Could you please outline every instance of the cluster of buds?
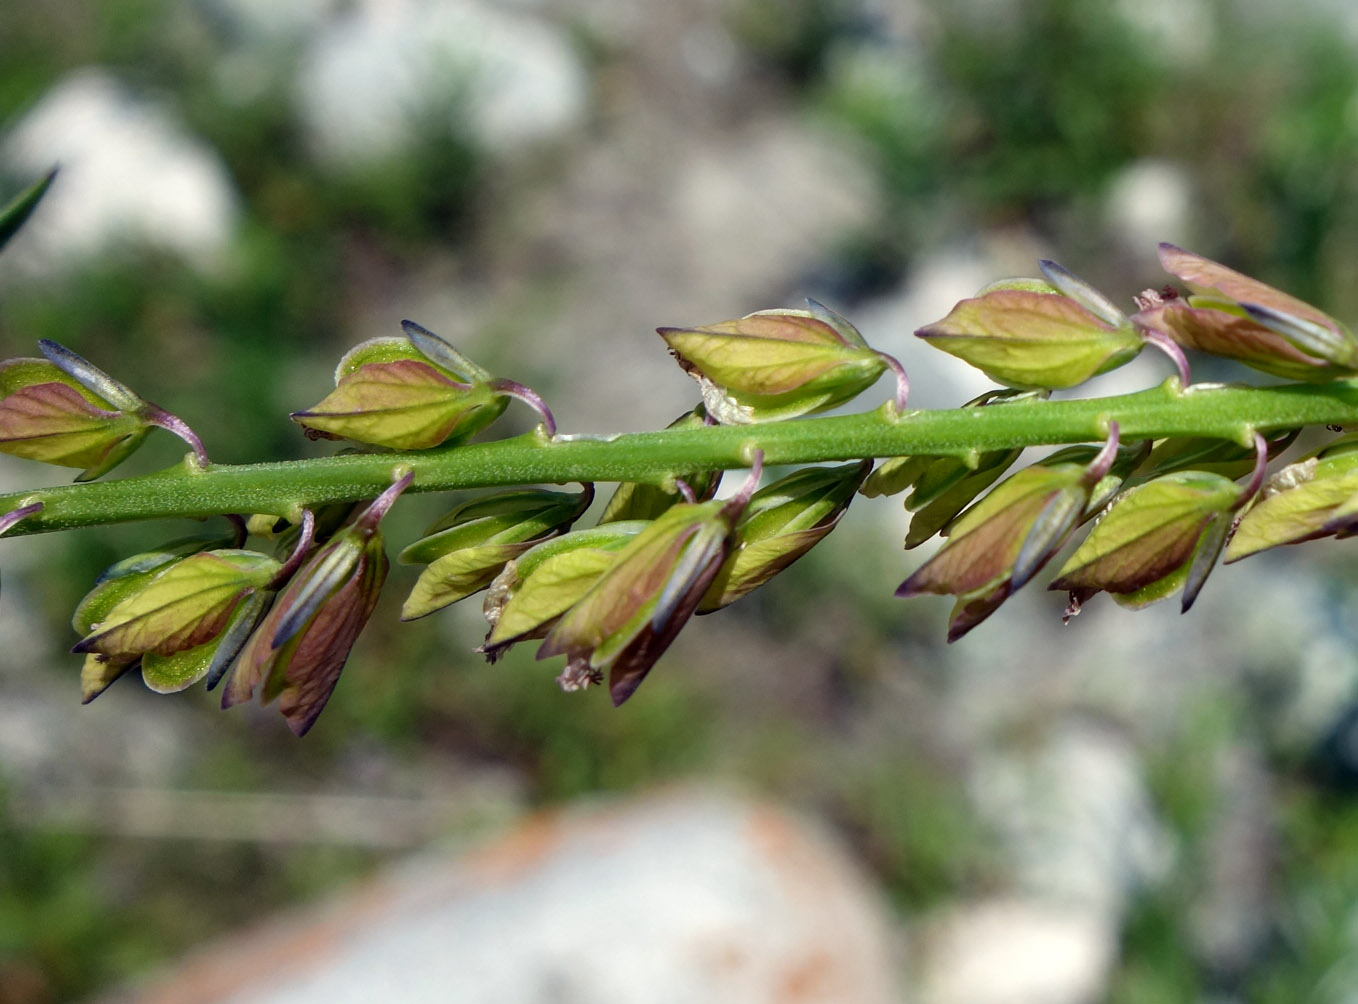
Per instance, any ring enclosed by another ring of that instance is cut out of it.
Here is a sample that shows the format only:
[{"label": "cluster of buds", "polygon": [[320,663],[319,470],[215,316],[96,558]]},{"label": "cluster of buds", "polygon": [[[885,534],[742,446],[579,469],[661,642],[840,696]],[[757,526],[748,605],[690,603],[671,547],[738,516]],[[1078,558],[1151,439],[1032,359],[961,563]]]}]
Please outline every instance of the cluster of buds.
[{"label": "cluster of buds", "polygon": [[[767,310],[711,325],[657,329],[683,370],[700,385],[702,404],[669,426],[683,437],[709,424],[747,427],[738,453],[713,466],[747,466],[751,473],[731,496],[719,498],[721,471],[689,461],[649,480],[619,483],[591,526],[580,526],[595,502],[592,482],[575,492],[530,486],[463,499],[399,554],[400,563],[424,566],[402,607],[402,619],[418,619],[482,592],[488,631],[478,651],[493,663],[520,642],[538,642],[537,659],[564,658],[558,684],[571,691],[606,682],[614,705],[629,699],[690,618],[724,608],[773,579],[833,531],[856,496],[906,495],[908,549],[942,538],[933,553],[898,587],[897,596],[939,594],[954,597],[948,640],[965,636],[1058,557],[1083,525],[1091,529],[1061,565],[1050,588],[1068,593],[1067,619],[1099,591],[1133,609],[1178,593],[1186,612],[1216,564],[1303,540],[1358,534],[1358,436],[1341,437],[1268,477],[1268,466],[1302,431],[1284,422],[1233,426],[1231,440],[1190,436],[1125,441],[1116,415],[1103,415],[1080,435],[1006,439],[981,449],[958,442],[943,451],[796,470],[762,487],[761,426],[841,406],[891,373],[895,394],[872,418],[888,428],[909,423],[907,374],[894,358],[872,348],[848,321],[812,300],[806,309]],[[419,490],[420,451],[454,449],[485,430],[517,399],[541,419],[531,448],[546,451],[565,445],[542,398],[520,383],[495,377],[429,330],[406,320],[401,336],[366,341],[342,357],[331,394],[291,417],[312,438],[345,440],[347,451],[394,455],[385,492],[309,510],[300,503],[277,504],[284,511],[231,515],[232,535],[186,539],[117,563],[102,575],[73,615],[85,701],[133,671],[159,693],[223,684],[222,705],[275,700],[294,733],[308,732],[329,700],[356,639],[373,614],[389,570],[381,522],[404,491]],[[1181,397],[1193,391],[1185,349],[1225,356],[1280,377],[1317,383],[1358,376],[1358,339],[1337,320],[1274,288],[1172,245],[1160,245],[1164,269],[1189,288],[1142,292],[1131,314],[1057,263],[1040,261],[1041,276],[994,282],[916,335],[978,368],[1002,386],[966,404],[958,417],[1032,419],[1048,397],[1131,361],[1149,344],[1167,354],[1176,370],[1165,391]],[[78,482],[98,478],[132,453],[154,427],[168,429],[192,446],[186,474],[212,468],[190,427],[61,345],[43,340],[40,357],[0,362],[0,452],[79,469]],[[0,248],[42,196],[50,177],[0,212]],[[45,511],[39,492],[0,518],[0,534]],[[1076,443],[1015,471],[1023,442]],[[246,548],[250,536],[274,540],[274,553]],[[863,457],[837,448],[827,458]]]}]

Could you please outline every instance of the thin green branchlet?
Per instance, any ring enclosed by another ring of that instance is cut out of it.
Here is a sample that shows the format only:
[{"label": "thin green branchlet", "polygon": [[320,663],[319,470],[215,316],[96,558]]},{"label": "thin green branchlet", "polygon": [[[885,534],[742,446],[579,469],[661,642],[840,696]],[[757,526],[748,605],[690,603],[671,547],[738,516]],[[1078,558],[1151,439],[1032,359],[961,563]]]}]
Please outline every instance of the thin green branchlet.
[{"label": "thin green branchlet", "polygon": [[[41,357],[0,361],[0,452],[81,470],[76,484],[0,495],[0,535],[14,536],[140,520],[225,517],[224,526],[118,562],[103,574],[73,616],[85,701],[128,674],[160,692],[223,685],[223,705],[275,701],[297,735],[313,728],[389,576],[382,520],[404,494],[504,488],[464,498],[399,553],[402,563],[424,566],[402,610],[411,620],[481,595],[488,631],[478,650],[493,662],[515,645],[536,644],[538,659],[564,657],[561,687],[580,691],[605,680],[615,705],[629,699],[690,617],[722,609],[777,576],[834,531],[856,496],[903,495],[910,518],[906,548],[942,538],[896,592],[953,596],[950,642],[976,628],[1074,542],[1050,587],[1068,593],[1067,618],[1101,591],[1131,609],[1177,594],[1186,613],[1215,567],[1283,544],[1358,533],[1358,436],[1339,436],[1269,474],[1269,466],[1305,428],[1358,426],[1358,339],[1341,321],[1257,280],[1173,245],[1160,245],[1160,263],[1180,284],[1127,297],[1132,313],[1058,264],[1042,260],[1038,277],[997,281],[915,334],[988,374],[1001,387],[955,410],[911,411],[905,367],[870,345],[849,321],[816,302],[708,324],[657,329],[703,402],[664,430],[606,435],[561,432],[543,398],[527,386],[484,369],[427,328],[406,320],[399,335],[364,342],[341,359],[330,395],[290,416],[310,438],[341,440],[345,449],[332,457],[237,466],[212,464],[197,432],[61,344],[40,342]],[[1120,397],[1051,399],[1051,395],[1126,363],[1148,346],[1165,353],[1175,369],[1160,385]],[[159,427],[191,445],[184,462],[151,475],[99,481]],[[1290,382],[1272,386],[1193,384],[1185,349],[1223,356]],[[51,175],[0,210],[0,249],[51,185]],[[887,375],[895,390],[881,407],[855,414],[809,417],[856,399]],[[487,438],[492,425],[510,406],[532,408],[538,428],[510,439]],[[734,495],[715,498],[724,470],[750,471]],[[1059,447],[1039,462],[1012,470],[1024,447]],[[590,526],[596,482],[617,482]],[[799,468],[761,487],[763,467]]]}]

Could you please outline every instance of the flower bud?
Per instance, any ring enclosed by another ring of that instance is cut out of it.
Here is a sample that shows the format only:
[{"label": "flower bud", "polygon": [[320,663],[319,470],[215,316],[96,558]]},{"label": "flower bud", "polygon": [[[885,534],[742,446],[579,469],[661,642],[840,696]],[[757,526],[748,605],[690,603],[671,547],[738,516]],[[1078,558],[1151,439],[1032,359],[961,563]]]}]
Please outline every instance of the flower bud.
[{"label": "flower bud", "polygon": [[545,539],[563,531],[589,507],[594,493],[590,485],[582,493],[574,494],[532,489],[501,493],[474,499],[453,509],[428,529],[427,536],[404,549],[397,559],[403,563],[428,563],[402,608],[402,621],[422,617],[487,587],[509,561]]},{"label": "flower bud", "polygon": [[410,484],[414,473],[407,473],[319,548],[290,580],[240,654],[223,695],[223,708],[248,701],[258,690],[263,704],[279,699],[279,707],[293,732],[300,737],[312,727],[331,695],[354,642],[374,610],[389,567],[379,523],[401,492]]},{"label": "flower bud", "polygon": [[1218,474],[1196,471],[1176,471],[1130,489],[1114,501],[1091,532],[1063,567],[1050,589],[1068,591],[1080,602],[1099,591],[1109,592],[1121,605],[1138,608],[1164,598],[1183,587],[1182,611],[1189,610],[1222,550],[1235,512],[1259,490],[1267,460],[1267,446],[1262,436],[1255,435],[1256,457],[1254,476],[1249,485],[1243,487]]},{"label": "flower bud", "polygon": [[482,609],[490,626],[484,645],[477,649],[492,663],[517,642],[544,637],[559,618],[585,594],[611,565],[621,550],[650,525],[650,521],[621,521],[570,532],[539,544],[507,564],[490,586]]},{"label": "flower bud", "polygon": [[121,462],[139,446],[151,427],[134,409],[127,409],[96,393],[46,359],[21,358],[0,362],[0,452],[55,465],[84,468],[77,481],[93,480]]},{"label": "flower bud", "polygon": [[750,499],[762,465],[762,454],[741,492],[730,500],[677,505],[663,514],[632,540],[577,602],[561,616],[538,650],[537,659],[564,654],[568,663],[559,681],[565,689],[576,689],[597,681],[607,669],[611,699],[616,706],[629,698],[696,609],[718,571],[728,551],[732,528]]},{"label": "flower bud", "polygon": [[181,419],[145,400],[73,351],[45,338],[38,342],[45,359],[16,359],[0,362],[0,451],[56,465],[85,468],[76,481],[90,481],[116,466],[139,446],[151,427],[158,426],[177,435],[192,447],[199,467],[210,462],[196,434]]},{"label": "flower bud", "polygon": [[1257,369],[1286,379],[1321,382],[1358,374],[1358,339],[1341,323],[1300,300],[1220,264],[1169,244],[1159,245],[1161,265],[1195,292],[1185,300],[1177,296],[1147,295],[1142,310],[1132,318],[1137,325],[1163,333],[1182,346],[1233,359]]},{"label": "flower bud", "polygon": [[1086,513],[1092,496],[1119,457],[1116,424],[1110,427],[1110,441],[1087,463],[1074,462],[1066,452],[1019,471],[1001,483],[953,522],[944,545],[898,588],[896,595],[906,597],[927,593],[957,596],[949,626],[948,641],[955,641],[990,615],[1003,601],[1035,575],[1057,552]]},{"label": "flower bud", "polygon": [[868,460],[858,464],[804,469],[755,492],[735,529],[732,547],[698,606],[698,614],[713,612],[746,595],[795,562],[834,529],[872,465]]},{"label": "flower bud", "polygon": [[1265,482],[1256,501],[1239,522],[1225,551],[1225,562],[1230,563],[1267,549],[1333,535],[1344,537],[1355,534],[1358,515],[1358,439],[1346,436],[1308,457],[1282,469]]},{"label": "flower bud", "polygon": [[761,311],[742,318],[695,328],[657,328],[682,368],[699,383],[706,411],[720,424],[745,424],[780,420],[831,408],[850,400],[871,386],[890,367],[898,376],[897,409],[903,411],[905,392],[904,374],[895,360],[870,348],[855,328],[842,318],[813,301],[809,310],[782,309]]},{"label": "flower bud", "polygon": [[1069,388],[1131,361],[1146,343],[1142,335],[1104,296],[1054,263],[1042,262],[1049,283],[1038,280],[1013,280],[988,286],[975,297],[959,302],[945,318],[916,331],[917,336],[982,370],[990,378],[1009,387],[1031,389]]},{"label": "flower bud", "polygon": [[511,381],[497,380],[438,336],[409,321],[404,322],[405,337],[377,338],[358,345],[343,357],[335,373],[336,389],[311,409],[292,413],[292,419],[304,427],[311,438],[345,439],[395,450],[416,450],[464,441],[499,417],[514,396],[526,401],[541,413],[549,435],[556,433],[553,419],[535,393]]}]

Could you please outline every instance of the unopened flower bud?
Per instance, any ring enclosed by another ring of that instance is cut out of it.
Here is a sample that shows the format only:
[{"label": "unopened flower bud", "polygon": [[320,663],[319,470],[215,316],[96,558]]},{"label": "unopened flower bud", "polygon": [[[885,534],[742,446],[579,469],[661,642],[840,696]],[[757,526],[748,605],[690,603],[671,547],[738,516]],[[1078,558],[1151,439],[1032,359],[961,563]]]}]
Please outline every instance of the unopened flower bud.
[{"label": "unopened flower bud", "polygon": [[618,706],[632,694],[699,605],[728,552],[732,530],[750,498],[762,466],[762,454],[742,490],[730,500],[677,505],[660,516],[627,545],[593,585],[555,624],[538,650],[538,659],[564,654],[568,663],[559,681],[568,689],[579,688],[609,672],[610,699]]},{"label": "unopened flower bud", "polygon": [[794,563],[834,529],[872,465],[870,461],[840,466],[807,468],[756,491],[734,531],[733,545],[698,607],[698,614],[713,612],[751,592]]},{"label": "unopened flower bud", "polygon": [[1091,497],[1118,458],[1117,429],[1111,426],[1109,442],[1084,464],[1058,455],[1013,474],[956,519],[941,549],[901,585],[896,594],[904,598],[928,592],[958,597],[950,618],[948,641],[955,641],[990,615],[1010,595],[1028,581],[1054,556],[1087,512]]},{"label": "unopened flower bud", "polygon": [[634,520],[615,522],[570,532],[537,545],[519,557],[509,561],[490,586],[482,608],[490,627],[484,645],[477,649],[493,662],[519,641],[544,638],[560,617],[585,595],[626,545],[650,525],[651,521]]},{"label": "unopened flower bud", "polygon": [[1141,327],[1161,332],[1185,347],[1236,360],[1261,371],[1292,380],[1323,382],[1358,374],[1358,339],[1340,322],[1300,300],[1216,262],[1169,244],[1159,245],[1161,265],[1194,292],[1185,299],[1176,296],[1152,298],[1132,320]]},{"label": "unopened flower bud", "polygon": [[1256,459],[1254,476],[1246,487],[1218,474],[1181,470],[1133,487],[1115,499],[1088,536],[1063,567],[1050,589],[1067,591],[1083,600],[1101,590],[1110,593],[1119,604],[1137,609],[1183,589],[1181,605],[1185,612],[1191,607],[1221,553],[1235,513],[1259,490],[1266,464],[1267,446],[1262,436],[1255,435]]},{"label": "unopened flower bud", "polygon": [[1014,280],[990,285],[973,298],[960,301],[944,319],[916,331],[917,336],[982,370],[990,378],[1009,387],[1029,389],[1058,389],[1071,387],[1131,361],[1142,349],[1146,340],[1120,311],[1098,292],[1054,263],[1042,262],[1048,280]]},{"label": "unopened flower bud", "polygon": [[831,408],[850,400],[871,386],[890,367],[898,376],[896,408],[903,411],[907,386],[899,362],[869,347],[854,327],[837,315],[812,301],[809,310],[782,309],[761,311],[739,319],[693,328],[658,328],[683,370],[699,383],[707,412],[721,424],[746,424],[784,419]]},{"label": "unopened flower bud", "polygon": [[427,563],[402,609],[402,620],[417,619],[486,588],[507,563],[542,541],[563,531],[589,507],[594,495],[592,485],[578,494],[529,489],[478,497],[455,508],[429,528],[427,536],[404,549],[397,559],[404,564]]},{"label": "unopened flower bud", "polygon": [[498,380],[435,334],[407,320],[403,325],[406,337],[376,338],[358,345],[343,357],[335,373],[336,389],[311,409],[292,413],[292,419],[305,428],[309,436],[348,440],[395,450],[416,450],[464,441],[500,416],[514,396],[526,401],[541,412],[549,436],[555,432],[555,423],[535,393],[511,381]]},{"label": "unopened flower bud", "polygon": [[1270,548],[1331,536],[1347,537],[1358,531],[1358,439],[1345,437],[1301,460],[1283,468],[1265,482],[1256,501],[1239,522],[1225,551],[1225,562],[1230,563]]},{"label": "unopened flower bud", "polygon": [[264,704],[278,698],[280,710],[294,733],[302,736],[312,727],[331,695],[354,642],[374,610],[389,567],[379,523],[401,492],[410,484],[414,474],[406,473],[346,526],[321,546],[289,581],[240,654],[223,696],[224,708],[247,701],[258,691]]}]

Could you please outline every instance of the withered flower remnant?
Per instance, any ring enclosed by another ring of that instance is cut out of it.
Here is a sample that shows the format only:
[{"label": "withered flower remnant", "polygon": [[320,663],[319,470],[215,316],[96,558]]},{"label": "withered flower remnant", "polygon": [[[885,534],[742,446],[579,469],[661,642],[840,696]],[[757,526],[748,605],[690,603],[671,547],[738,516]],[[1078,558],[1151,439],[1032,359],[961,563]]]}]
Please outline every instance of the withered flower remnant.
[{"label": "withered flower remnant", "polygon": [[453,509],[428,529],[425,537],[404,549],[397,558],[402,564],[421,563],[427,564],[402,608],[402,621],[425,616],[487,587],[508,562],[544,540],[564,531],[588,508],[594,497],[593,484],[587,484],[582,492],[575,494],[534,489],[525,489],[475,498]]},{"label": "withered flower remnant", "polygon": [[896,374],[897,388],[894,404],[897,414],[904,412],[909,388],[904,371],[894,358],[872,349],[848,321],[812,300],[807,310],[785,309],[759,311],[741,318],[693,328],[657,328],[683,370],[699,383],[706,412],[720,424],[747,424],[781,420],[828,409],[849,401],[871,386],[888,368]]},{"label": "withered flower remnant", "polygon": [[335,373],[336,389],[310,409],[293,413],[291,417],[313,438],[343,439],[394,450],[419,450],[466,440],[502,415],[512,397],[521,399],[539,412],[547,436],[555,435],[555,421],[537,393],[512,381],[495,378],[437,335],[410,321],[403,321],[404,337],[381,337],[359,344],[342,358]]},{"label": "withered flower remnant", "polygon": [[300,737],[312,727],[332,693],[353,644],[373,612],[389,568],[380,527],[381,520],[414,477],[409,470],[313,554],[291,578],[240,654],[223,693],[223,708],[244,703],[258,692],[264,704],[279,700],[279,708],[292,731]]},{"label": "withered flower remnant", "polygon": [[1165,270],[1190,287],[1189,297],[1153,295],[1143,297],[1141,310],[1131,320],[1141,328],[1162,333],[1184,347],[1237,360],[1256,369],[1287,379],[1320,382],[1358,375],[1358,341],[1346,326],[1301,300],[1218,263],[1165,242],[1159,246],[1160,261]]}]

